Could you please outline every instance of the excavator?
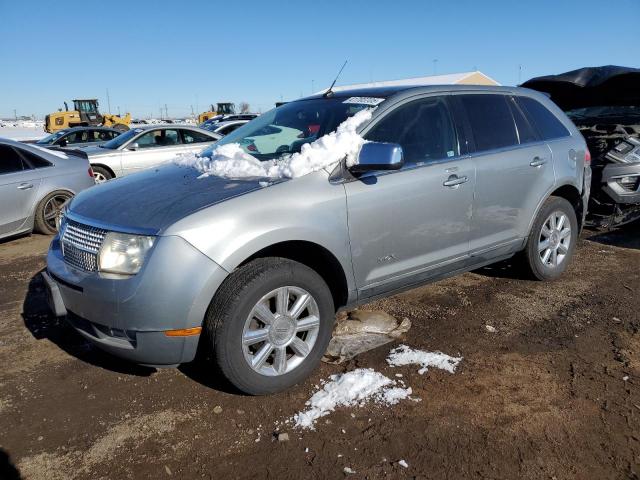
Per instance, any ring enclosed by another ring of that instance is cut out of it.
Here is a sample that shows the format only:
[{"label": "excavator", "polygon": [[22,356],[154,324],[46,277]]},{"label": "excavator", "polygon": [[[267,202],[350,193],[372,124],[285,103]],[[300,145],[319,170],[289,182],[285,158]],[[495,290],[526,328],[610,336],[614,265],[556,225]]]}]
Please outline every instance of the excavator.
[{"label": "excavator", "polygon": [[198,125],[218,115],[222,115],[235,114],[235,104],[227,102],[220,102],[222,103],[217,103],[216,107],[212,104],[210,110],[199,114],[198,119]]},{"label": "excavator", "polygon": [[101,114],[98,109],[98,99],[75,99],[73,102],[73,110],[69,110],[67,102],[64,102],[65,110],[60,110],[45,116],[45,128],[46,132],[51,133],[67,128],[81,126],[101,126],[113,128],[120,131],[124,131],[129,130],[129,125],[131,121],[131,117],[129,113],[122,117],[112,114]]}]

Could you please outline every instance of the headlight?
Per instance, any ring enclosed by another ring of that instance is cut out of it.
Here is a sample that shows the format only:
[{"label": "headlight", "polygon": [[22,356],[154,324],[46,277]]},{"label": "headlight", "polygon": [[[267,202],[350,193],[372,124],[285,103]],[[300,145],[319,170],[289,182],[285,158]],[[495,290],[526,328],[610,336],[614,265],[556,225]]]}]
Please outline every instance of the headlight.
[{"label": "headlight", "polygon": [[108,232],[105,236],[99,253],[98,262],[98,267],[100,271],[120,274],[133,275],[138,273],[144,262],[145,256],[154,244],[155,237],[149,236],[133,235],[114,232]]}]

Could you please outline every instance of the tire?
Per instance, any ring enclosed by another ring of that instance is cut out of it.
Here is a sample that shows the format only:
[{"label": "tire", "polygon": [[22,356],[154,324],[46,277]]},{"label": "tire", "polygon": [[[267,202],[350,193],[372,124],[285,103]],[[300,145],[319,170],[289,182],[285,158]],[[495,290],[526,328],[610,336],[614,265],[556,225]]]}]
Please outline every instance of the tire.
[{"label": "tire", "polygon": [[112,128],[122,133],[127,131],[130,129],[127,125],[123,124],[115,124],[110,128]]},{"label": "tire", "polygon": [[576,213],[573,207],[566,199],[558,197],[549,197],[543,204],[536,217],[523,254],[524,268],[533,278],[544,281],[556,279],[563,274],[571,260],[576,247],[578,235],[578,225]]},{"label": "tire", "polygon": [[[272,257],[256,259],[233,272],[220,287],[208,309],[204,326],[206,347],[213,349],[213,357],[220,371],[228,381],[240,390],[250,395],[265,395],[285,390],[308,377],[317,367],[331,338],[335,313],[331,292],[320,275],[303,264],[283,258]],[[306,293],[311,297],[304,308],[298,312],[299,324],[295,319],[295,306],[304,303]],[[287,299],[285,310],[281,306],[285,295]],[[280,315],[280,311],[286,311],[289,315]]]},{"label": "tire", "polygon": [[47,235],[54,235],[57,231],[57,219],[63,204],[73,197],[73,193],[63,190],[58,190],[49,194],[42,199],[36,207],[34,221],[34,229],[38,232]]},{"label": "tire", "polygon": [[115,177],[106,169],[107,168],[92,165],[91,167],[93,171],[96,184],[103,183]]}]

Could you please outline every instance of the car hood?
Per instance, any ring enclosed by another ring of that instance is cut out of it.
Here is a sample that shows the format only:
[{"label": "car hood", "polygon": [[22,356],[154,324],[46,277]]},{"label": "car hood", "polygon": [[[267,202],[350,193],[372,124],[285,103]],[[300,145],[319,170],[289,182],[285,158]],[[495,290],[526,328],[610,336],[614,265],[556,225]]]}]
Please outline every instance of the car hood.
[{"label": "car hood", "polygon": [[615,105],[632,106],[640,106],[640,69],[616,66],[587,67],[556,75],[543,76],[534,78],[525,82],[520,86],[548,94],[555,103],[565,111],[580,108],[595,106],[611,106]]},{"label": "car hood", "polygon": [[69,218],[96,226],[101,226],[109,230],[120,231],[129,233],[158,234],[177,221],[199,210],[235,197],[263,188],[260,184],[263,178],[235,180],[214,176],[199,178],[200,172],[190,167],[170,164],[98,185],[80,193],[71,202],[68,214]]}]

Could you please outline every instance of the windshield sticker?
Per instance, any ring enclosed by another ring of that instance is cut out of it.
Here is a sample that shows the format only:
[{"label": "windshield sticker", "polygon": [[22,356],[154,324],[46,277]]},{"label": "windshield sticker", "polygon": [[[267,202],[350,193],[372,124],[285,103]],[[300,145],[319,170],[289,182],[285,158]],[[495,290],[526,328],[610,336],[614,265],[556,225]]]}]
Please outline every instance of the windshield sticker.
[{"label": "windshield sticker", "polygon": [[349,104],[356,104],[376,106],[385,100],[384,98],[370,97],[351,97],[346,100],[342,103]]}]

